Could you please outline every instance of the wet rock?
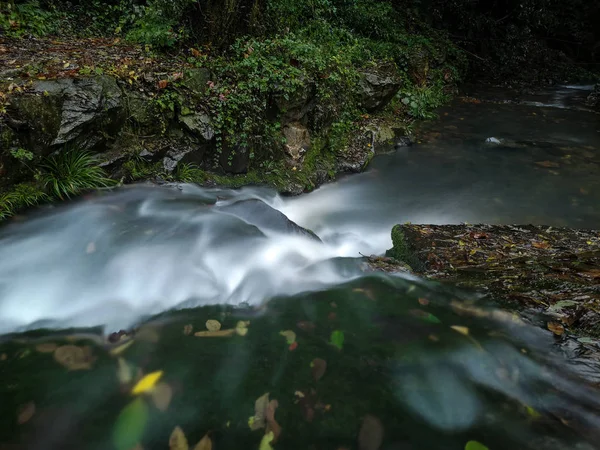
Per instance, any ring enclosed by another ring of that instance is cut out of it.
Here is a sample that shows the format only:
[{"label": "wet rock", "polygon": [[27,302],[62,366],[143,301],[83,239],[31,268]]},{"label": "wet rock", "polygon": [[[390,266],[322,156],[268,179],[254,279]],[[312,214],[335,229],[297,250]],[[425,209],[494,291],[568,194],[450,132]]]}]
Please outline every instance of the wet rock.
[{"label": "wet rock", "polygon": [[199,99],[203,97],[207,89],[208,83],[212,77],[211,73],[208,69],[202,68],[195,68],[184,71],[184,75],[179,84],[190,91],[195,99]]},{"label": "wet rock", "polygon": [[379,72],[364,71],[362,74],[362,79],[359,84],[361,90],[360,95],[360,102],[367,111],[372,111],[380,109],[387,105],[400,89],[401,85],[400,80],[396,73],[390,70]]},{"label": "wet rock", "polygon": [[104,77],[77,79],[64,79],[34,82],[31,93],[14,96],[10,113],[14,119],[26,122],[26,133],[19,132],[20,137],[27,143],[27,147],[40,153],[47,154],[51,152],[53,147],[71,144],[81,149],[101,148],[109,138],[118,132],[124,121],[123,95],[114,78]]},{"label": "wet rock", "polygon": [[397,138],[395,146],[396,149],[406,147],[412,146],[413,143],[409,136],[403,136],[398,138]]},{"label": "wet rock", "polygon": [[226,145],[222,150],[219,160],[219,164],[224,171],[231,174],[240,174],[247,173],[248,171],[250,160],[250,150],[247,146],[239,145],[231,145],[233,146]]},{"label": "wet rock", "polygon": [[293,93],[289,95],[285,95],[282,93],[276,93],[273,97],[275,108],[281,116],[281,122],[284,123],[294,122],[302,120],[315,106],[315,86],[311,84],[307,84],[307,85],[298,89]]},{"label": "wet rock", "polygon": [[140,92],[130,91],[125,91],[124,94],[127,117],[141,133],[146,133],[155,132],[158,120],[158,117],[156,116],[150,99]]},{"label": "wet rock", "polygon": [[487,144],[496,145],[500,145],[502,144],[502,140],[499,139],[494,137],[490,137],[485,140],[486,145]]},{"label": "wet rock", "polygon": [[298,122],[294,122],[284,126],[283,133],[286,139],[286,144],[285,149],[287,154],[295,161],[301,160],[306,152],[310,147],[310,135],[308,130],[305,126]]},{"label": "wet rock", "polygon": [[589,94],[586,101],[587,105],[596,108],[600,109],[600,84],[597,84],[593,92]]},{"label": "wet rock", "polygon": [[284,214],[261,201],[257,199],[251,199],[236,202],[232,204],[218,207],[218,210],[234,215],[255,226],[262,230],[270,230],[290,234],[297,234],[309,237],[314,239],[320,241],[319,237],[311,231],[300,226],[289,219]]},{"label": "wet rock", "polygon": [[207,114],[194,113],[189,115],[179,116],[179,121],[184,127],[187,130],[195,136],[207,141],[209,141],[213,139],[215,135],[215,131],[210,118]]}]

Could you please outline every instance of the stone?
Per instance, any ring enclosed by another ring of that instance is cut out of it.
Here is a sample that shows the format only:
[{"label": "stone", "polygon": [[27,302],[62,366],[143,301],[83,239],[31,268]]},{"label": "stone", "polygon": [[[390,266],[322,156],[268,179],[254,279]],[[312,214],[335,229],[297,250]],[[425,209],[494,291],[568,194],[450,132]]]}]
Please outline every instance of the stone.
[{"label": "stone", "polygon": [[387,105],[397,93],[401,86],[400,80],[396,73],[390,70],[385,70],[381,72],[367,71],[362,71],[362,78],[359,83],[360,91],[360,103],[367,111],[372,112],[381,109]]},{"label": "stone", "polygon": [[125,91],[125,105],[128,118],[138,128],[140,132],[144,133],[156,131],[156,129],[158,118],[154,113],[154,108],[150,98],[139,92],[133,91]]},{"label": "stone", "polygon": [[184,71],[184,77],[179,82],[181,86],[182,86],[191,92],[193,97],[197,99],[204,96],[208,86],[208,83],[212,77],[210,70],[203,68],[194,68]]},{"label": "stone", "polygon": [[219,164],[224,171],[231,174],[243,174],[248,172],[250,160],[250,150],[247,146],[239,145],[232,146],[224,146],[219,159]]},{"label": "stone", "polygon": [[300,161],[310,147],[310,135],[309,131],[305,126],[298,122],[294,122],[286,125],[283,129],[283,133],[286,139],[285,152],[295,161]]},{"label": "stone", "polygon": [[98,148],[105,144],[109,137],[115,135],[123,125],[124,120],[123,95],[114,78],[102,76],[93,78],[48,80],[35,82],[32,87],[32,93],[14,96],[10,113],[15,119],[26,122],[26,133],[20,133],[31,149],[44,154],[52,153],[54,147],[71,144],[80,149]]},{"label": "stone", "polygon": [[194,113],[183,116],[179,116],[179,121],[184,127],[187,130],[195,136],[200,138],[205,141],[209,141],[213,139],[215,135],[215,131],[210,118],[207,114]]},{"label": "stone", "polygon": [[297,89],[294,93],[285,95],[281,93],[274,93],[273,100],[277,110],[280,114],[282,123],[296,122],[304,119],[307,115],[316,105],[315,97],[316,91],[316,87],[312,84],[305,83],[305,85]]}]

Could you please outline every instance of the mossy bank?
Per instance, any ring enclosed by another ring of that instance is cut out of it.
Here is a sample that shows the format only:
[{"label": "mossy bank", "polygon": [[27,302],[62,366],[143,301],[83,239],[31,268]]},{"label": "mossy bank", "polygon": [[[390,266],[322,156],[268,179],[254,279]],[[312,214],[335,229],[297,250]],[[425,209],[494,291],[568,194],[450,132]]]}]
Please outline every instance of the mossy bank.
[{"label": "mossy bank", "polygon": [[[122,25],[130,31],[108,37],[92,27],[80,31],[81,12],[52,10],[56,20],[70,24],[62,34],[48,26],[35,31],[13,10],[11,34],[0,42],[0,81],[1,189],[8,193],[24,186],[39,193],[39,200],[52,194],[45,183],[48,158],[62,154],[87,152],[89,165],[99,165],[105,173],[98,179],[124,183],[142,180],[177,180],[209,185],[269,184],[284,193],[296,194],[310,190],[342,173],[362,171],[377,150],[393,146],[407,131],[414,120],[433,117],[432,110],[448,99],[465,72],[466,62],[461,52],[442,34],[425,25],[416,11],[400,11],[388,2],[341,2],[333,16],[327,4],[310,11],[299,4],[290,10],[286,2],[271,1],[261,14],[262,27],[249,29],[244,35],[232,34],[226,46],[188,35],[164,42],[153,35],[140,35],[138,21]],[[41,23],[54,23],[46,16],[36,16]],[[36,37],[49,30],[58,35]]]}]

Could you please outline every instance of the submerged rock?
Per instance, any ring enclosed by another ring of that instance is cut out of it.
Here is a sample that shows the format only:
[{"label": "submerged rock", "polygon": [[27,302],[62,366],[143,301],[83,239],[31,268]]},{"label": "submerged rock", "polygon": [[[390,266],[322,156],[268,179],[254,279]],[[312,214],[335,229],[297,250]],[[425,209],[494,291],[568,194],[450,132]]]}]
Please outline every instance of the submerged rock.
[{"label": "submerged rock", "polygon": [[298,225],[289,219],[284,214],[261,201],[257,199],[249,199],[218,207],[218,210],[234,215],[253,225],[263,230],[270,230],[278,232],[303,235],[319,241],[321,240],[315,233]]}]

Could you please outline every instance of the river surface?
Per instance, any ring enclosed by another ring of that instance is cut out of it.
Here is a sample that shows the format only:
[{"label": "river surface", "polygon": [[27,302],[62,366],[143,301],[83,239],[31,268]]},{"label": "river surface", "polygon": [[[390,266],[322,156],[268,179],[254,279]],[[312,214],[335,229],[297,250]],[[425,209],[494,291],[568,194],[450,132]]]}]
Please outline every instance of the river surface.
[{"label": "river surface", "polygon": [[[579,378],[549,332],[525,323],[513,315],[494,310],[470,294],[406,275],[368,273],[359,255],[382,253],[391,246],[390,229],[395,223],[524,223],[600,228],[600,116],[584,108],[585,87],[565,86],[515,97],[488,88],[460,98],[439,111],[441,119],[420,125],[416,144],[375,158],[366,173],[347,177],[297,198],[282,198],[268,188],[205,189],[194,186],[132,186],[88,196],[14,220],[0,228],[0,348],[0,448],[79,449],[167,449],[172,431],[179,426],[193,447],[205,435],[217,449],[261,449],[262,437],[274,437],[274,449],[596,449],[600,430],[600,398],[590,380]],[[266,409],[254,403],[267,392],[276,402]],[[134,328],[136,333],[119,336],[110,332]]]}]

